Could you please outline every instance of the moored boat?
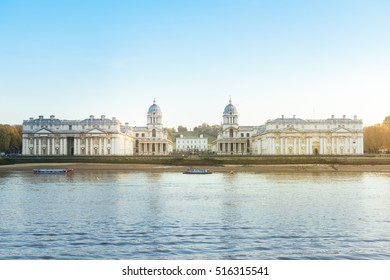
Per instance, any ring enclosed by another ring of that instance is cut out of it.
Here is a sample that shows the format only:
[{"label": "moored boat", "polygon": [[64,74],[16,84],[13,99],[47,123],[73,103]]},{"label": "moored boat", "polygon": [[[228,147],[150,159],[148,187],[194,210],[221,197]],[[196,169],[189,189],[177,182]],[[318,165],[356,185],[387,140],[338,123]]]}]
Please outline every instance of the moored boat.
[{"label": "moored boat", "polygon": [[183,174],[212,174],[212,172],[210,170],[206,169],[196,169],[191,168],[187,169],[184,173],[183,171]]},{"label": "moored boat", "polygon": [[33,173],[36,174],[66,174],[74,171],[70,168],[62,169],[46,168],[48,169],[33,169]]}]

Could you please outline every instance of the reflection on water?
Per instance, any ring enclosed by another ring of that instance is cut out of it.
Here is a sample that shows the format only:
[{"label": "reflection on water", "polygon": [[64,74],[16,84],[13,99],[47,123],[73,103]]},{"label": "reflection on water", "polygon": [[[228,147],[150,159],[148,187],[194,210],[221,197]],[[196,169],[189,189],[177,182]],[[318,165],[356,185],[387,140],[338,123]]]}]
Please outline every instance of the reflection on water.
[{"label": "reflection on water", "polygon": [[185,175],[180,173],[170,173],[107,171],[92,172],[80,171],[71,176],[59,175],[34,175],[29,172],[0,172],[0,259],[7,259],[390,259],[390,176],[378,173],[304,173],[263,173],[259,174],[243,173],[230,174],[220,173],[204,176]]}]

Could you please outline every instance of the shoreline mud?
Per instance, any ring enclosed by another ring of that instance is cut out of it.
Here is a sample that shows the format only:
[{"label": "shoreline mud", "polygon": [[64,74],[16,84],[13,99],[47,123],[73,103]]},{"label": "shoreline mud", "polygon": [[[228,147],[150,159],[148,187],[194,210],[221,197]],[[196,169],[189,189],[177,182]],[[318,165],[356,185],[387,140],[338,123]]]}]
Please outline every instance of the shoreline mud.
[{"label": "shoreline mud", "polygon": [[[254,173],[259,172],[390,172],[390,165],[365,165],[311,164],[268,164],[264,165],[260,164],[247,165],[231,164],[226,164],[219,166],[203,166],[192,165],[193,168],[209,169],[213,172],[225,173],[248,172]],[[84,170],[88,171],[101,170],[133,171],[152,172],[182,172],[190,166],[151,164],[126,164],[104,163],[19,163],[21,164],[4,165],[0,165],[0,172],[5,171],[28,171],[39,168],[73,168],[77,173],[77,170]]]}]

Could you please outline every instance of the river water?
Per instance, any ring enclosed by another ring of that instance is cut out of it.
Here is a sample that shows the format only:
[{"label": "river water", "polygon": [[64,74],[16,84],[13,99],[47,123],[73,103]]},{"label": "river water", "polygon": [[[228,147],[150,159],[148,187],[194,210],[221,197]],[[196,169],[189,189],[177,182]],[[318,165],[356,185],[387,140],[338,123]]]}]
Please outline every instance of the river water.
[{"label": "river water", "polygon": [[61,175],[36,175],[25,171],[0,172],[0,259],[213,259],[390,259],[390,174],[384,173],[291,172],[287,173],[241,173],[235,174],[217,173],[209,175],[187,175],[171,172],[78,171],[73,176]]}]

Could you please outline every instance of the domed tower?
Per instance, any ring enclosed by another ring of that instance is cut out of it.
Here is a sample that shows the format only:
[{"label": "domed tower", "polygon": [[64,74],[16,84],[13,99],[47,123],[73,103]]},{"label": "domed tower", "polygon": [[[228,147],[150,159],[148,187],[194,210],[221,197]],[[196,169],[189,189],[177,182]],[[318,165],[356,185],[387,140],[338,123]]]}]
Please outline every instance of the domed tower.
[{"label": "domed tower", "polygon": [[223,121],[222,128],[224,137],[231,138],[235,137],[237,135],[239,127],[238,122],[238,112],[236,108],[232,103],[231,98],[229,99],[229,103],[225,108],[223,114]]},{"label": "domed tower", "polygon": [[232,103],[231,99],[229,99],[229,103],[225,108],[223,114],[223,125],[226,126],[237,126],[238,128],[238,112],[236,108]]},{"label": "domed tower", "polygon": [[156,103],[156,101],[154,98],[153,103],[150,107],[149,107],[147,115],[147,124],[148,128],[157,128],[161,129],[162,127],[162,112],[160,108]]}]

